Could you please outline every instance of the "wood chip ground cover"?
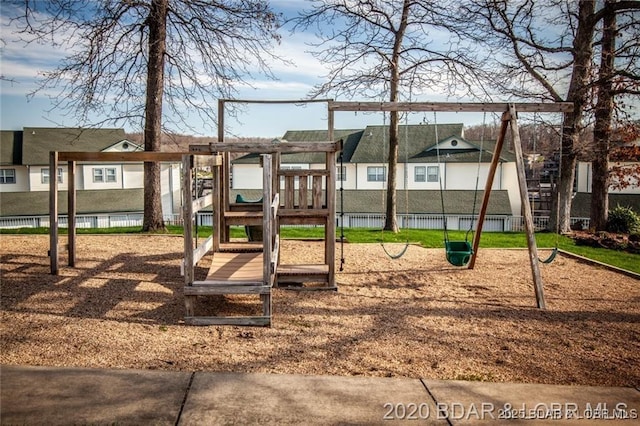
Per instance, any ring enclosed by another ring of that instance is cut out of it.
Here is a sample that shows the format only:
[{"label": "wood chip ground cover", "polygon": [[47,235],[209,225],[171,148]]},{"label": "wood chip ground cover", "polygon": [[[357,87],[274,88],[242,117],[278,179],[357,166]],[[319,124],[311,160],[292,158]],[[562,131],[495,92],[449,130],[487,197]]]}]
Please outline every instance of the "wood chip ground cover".
[{"label": "wood chip ground cover", "polygon": [[[553,264],[541,266],[548,310],[536,310],[526,250],[481,250],[475,270],[455,268],[447,264],[443,251],[412,246],[400,260],[390,260],[376,244],[347,244],[345,270],[337,274],[338,292],[301,292],[275,288],[273,300],[273,324],[272,328],[222,327],[197,327],[184,325],[183,279],[180,275],[183,241],[180,236],[78,236],[77,268],[62,267],[59,276],[48,275],[48,236],[0,236],[1,274],[0,313],[1,363],[27,365],[222,371],[376,376],[618,386],[640,386],[640,280],[559,255]],[[199,312],[247,314],[260,308],[254,297],[205,298],[198,301]],[[281,255],[284,262],[318,261],[322,256],[320,242],[284,241]],[[205,256],[197,273],[204,276],[211,257]]]}]

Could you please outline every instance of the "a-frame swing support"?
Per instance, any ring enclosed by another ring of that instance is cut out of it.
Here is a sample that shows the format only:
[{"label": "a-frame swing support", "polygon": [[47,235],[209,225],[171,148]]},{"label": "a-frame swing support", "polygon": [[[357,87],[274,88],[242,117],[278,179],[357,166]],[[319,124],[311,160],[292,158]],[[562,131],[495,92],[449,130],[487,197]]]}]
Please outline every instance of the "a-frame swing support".
[{"label": "a-frame swing support", "polygon": [[336,102],[330,101],[329,106],[329,121],[333,124],[333,112],[338,111],[389,111],[412,112],[440,111],[445,112],[503,112],[501,130],[494,150],[477,223],[477,231],[474,236],[472,256],[468,265],[468,269],[473,269],[477,258],[480,240],[491,191],[500,156],[505,140],[507,129],[511,130],[518,180],[519,190],[525,223],[529,256],[537,305],[541,309],[546,309],[542,279],[539,266],[539,262],[532,214],[528,199],[524,160],[517,120],[517,112],[572,112],[574,105],[569,102],[545,103],[446,103],[408,102]]},{"label": "a-frame swing support", "polygon": [[540,271],[538,254],[532,213],[529,201],[525,170],[524,160],[515,106],[510,103],[509,110],[504,112],[501,119],[501,129],[494,150],[477,223],[478,232],[475,233],[472,246],[473,250],[472,256],[468,265],[468,269],[473,269],[477,258],[482,228],[485,220],[488,203],[496,171],[508,128],[510,128],[513,140],[513,147],[516,160],[516,170],[527,239],[527,243],[531,267],[537,305],[541,310],[546,308],[542,278]]}]

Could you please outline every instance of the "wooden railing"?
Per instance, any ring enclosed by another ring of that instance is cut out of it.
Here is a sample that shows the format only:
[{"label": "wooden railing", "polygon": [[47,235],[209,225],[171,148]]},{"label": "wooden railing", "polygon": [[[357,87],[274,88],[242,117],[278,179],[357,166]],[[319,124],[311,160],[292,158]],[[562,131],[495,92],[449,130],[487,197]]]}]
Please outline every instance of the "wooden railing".
[{"label": "wooden railing", "polygon": [[326,191],[323,190],[326,188],[326,181],[330,171],[324,170],[304,169],[306,170],[280,170],[277,175],[284,178],[284,185],[281,189],[284,204],[283,208],[287,210],[296,209],[313,209],[315,210],[326,209]]}]

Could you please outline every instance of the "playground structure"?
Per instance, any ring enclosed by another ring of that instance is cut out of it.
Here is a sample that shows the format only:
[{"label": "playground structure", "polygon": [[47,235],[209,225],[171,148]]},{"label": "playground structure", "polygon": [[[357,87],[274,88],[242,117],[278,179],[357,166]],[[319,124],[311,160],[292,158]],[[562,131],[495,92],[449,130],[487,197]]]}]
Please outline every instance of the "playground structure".
[{"label": "playground structure", "polygon": [[[271,320],[271,287],[279,285],[320,282],[324,285],[318,288],[335,290],[336,194],[336,161],[342,144],[333,140],[334,113],[342,111],[390,111],[413,112],[438,111],[479,112],[502,112],[501,127],[495,147],[485,187],[467,267],[474,269],[491,190],[507,131],[511,130],[530,261],[537,305],[541,309],[546,308],[531,210],[529,206],[524,162],[517,120],[517,112],[572,112],[572,103],[454,103],[338,102],[330,100],[288,101],[219,100],[218,141],[208,145],[192,146],[188,154],[164,153],[51,153],[50,170],[56,170],[59,161],[68,161],[71,183],[76,161],[176,161],[179,157],[183,162],[184,177],[183,184],[183,209],[185,229],[185,258],[184,262],[186,321],[191,324],[226,324],[269,325]],[[300,142],[240,143],[224,142],[224,109],[227,102],[250,103],[302,104],[306,102],[328,102],[328,142]],[[286,265],[279,264],[279,226],[289,224],[311,224],[324,226],[324,263],[317,265],[302,264]],[[193,248],[192,215],[208,205],[204,197],[192,201],[190,189],[193,158],[197,155],[210,155],[214,176],[211,202],[214,215],[214,232],[202,245]],[[230,202],[230,152],[262,153],[263,175],[263,197],[261,203],[242,203]],[[262,317],[197,317],[193,309],[196,296],[216,294],[259,294],[262,302]],[[279,157],[282,153],[321,152],[326,154],[326,168],[321,170],[279,170]],[[58,222],[57,179],[50,179],[50,213],[51,223],[50,240],[51,274],[58,274]],[[263,225],[262,244],[237,244],[230,241],[229,227],[236,225]],[[75,266],[75,187],[69,183],[69,266]],[[207,279],[199,281],[194,280],[193,267],[209,250],[213,250],[213,262]]]},{"label": "playground structure", "polygon": [[[207,205],[214,205],[214,217],[221,218],[219,188],[214,182],[214,191],[209,195],[193,200],[190,191],[183,191],[184,237],[185,257],[183,263],[185,307],[186,311],[185,322],[192,325],[236,324],[243,325],[270,325],[271,315],[271,289],[274,285],[279,251],[279,230],[277,224],[278,210],[280,206],[279,194],[272,191],[272,157],[268,154],[263,154],[263,194],[260,211],[254,211],[254,217],[259,218],[262,229],[262,244],[222,244],[220,240],[219,222],[215,222],[212,234],[204,242],[194,249],[193,215]],[[229,295],[227,294],[246,294],[259,295],[262,303],[262,316],[236,317],[212,316],[206,317],[194,315],[197,296]],[[194,269],[198,261],[211,250],[214,252],[211,266],[206,279],[201,281],[195,280]],[[183,188],[192,188],[194,155],[183,155]],[[216,171],[220,168],[214,161],[211,169]],[[215,183],[218,174],[214,172]]]},{"label": "playground structure", "polygon": [[[279,170],[279,154],[294,152],[325,152],[328,164],[335,164],[336,153],[340,148],[340,142],[299,143],[287,142],[237,144],[214,141],[210,146],[192,146],[192,153],[183,157],[184,187],[191,188],[195,152],[210,149],[221,161],[213,168],[213,193],[192,201],[190,192],[184,191],[183,216],[185,243],[185,287],[186,323],[200,325],[216,324],[271,325],[271,287],[292,284],[321,283],[320,287],[309,287],[309,289],[335,290],[335,198],[327,194],[335,194],[335,167],[319,170]],[[325,255],[323,264],[280,264],[279,259],[279,226],[288,224],[311,224],[324,226]],[[263,171],[263,193],[261,202],[230,202],[228,181],[229,153],[237,151],[260,152]],[[212,316],[207,317],[195,316],[195,297],[226,294],[260,294],[263,305],[262,316],[236,317]],[[198,247],[193,247],[193,223],[194,213],[212,205],[213,227],[212,235]],[[230,226],[262,226],[262,242],[231,242]],[[194,267],[209,250],[213,252],[212,265],[205,281],[194,281]]]},{"label": "playground structure", "polygon": [[[219,100],[218,141],[205,145],[193,145],[182,161],[185,173],[184,188],[190,188],[195,156],[209,155],[221,159],[212,169],[212,194],[193,201],[188,192],[183,191],[186,197],[183,203],[183,221],[185,228],[185,287],[186,321],[191,324],[223,324],[270,325],[271,317],[270,302],[272,286],[287,286],[309,290],[336,290],[335,278],[336,204],[337,154],[342,148],[342,141],[304,142],[274,140],[270,143],[256,142],[225,142],[224,129],[225,103],[235,101]],[[316,225],[324,228],[324,250],[323,263],[282,264],[278,255],[280,229],[281,225]],[[261,201],[232,200],[230,194],[230,153],[261,154],[263,195]],[[263,304],[262,316],[236,317],[211,316],[207,317],[195,316],[194,304],[196,296],[228,294],[249,294],[260,293]],[[282,170],[280,166],[281,155],[290,153],[322,153],[325,157],[325,169]],[[213,221],[213,232],[210,238],[194,250],[191,237],[194,213],[211,205]],[[262,227],[262,242],[231,242],[230,226]],[[209,251],[213,251],[213,262],[206,282],[194,281],[193,269],[201,257]],[[261,261],[263,265],[262,278],[255,275]],[[312,283],[316,286],[305,286]]]}]

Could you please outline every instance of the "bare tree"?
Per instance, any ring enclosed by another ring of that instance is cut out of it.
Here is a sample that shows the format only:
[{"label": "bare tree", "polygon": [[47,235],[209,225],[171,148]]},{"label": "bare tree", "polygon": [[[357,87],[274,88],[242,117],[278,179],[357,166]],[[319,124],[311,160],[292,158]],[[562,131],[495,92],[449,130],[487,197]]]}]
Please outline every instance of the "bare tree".
[{"label": "bare tree", "polygon": [[[626,119],[624,111],[619,111],[621,102],[615,102],[625,95],[640,95],[640,3],[636,4],[635,13],[631,8],[616,10],[617,0],[605,0],[602,10],[602,37],[599,43],[600,51],[600,66],[594,86],[597,99],[594,114],[595,121],[593,134],[594,140],[592,166],[592,178],[590,220],[590,227],[598,231],[605,230],[607,224],[609,203],[608,196],[611,180],[609,160],[614,134],[614,114],[618,108],[618,121]],[[620,28],[617,23],[620,14]]]},{"label": "bare tree", "polygon": [[[461,21],[467,34],[494,54],[494,85],[499,92],[525,99],[552,100],[556,102],[567,101],[574,103],[574,113],[565,114],[563,125],[562,159],[559,189],[561,202],[560,215],[560,228],[568,231],[576,156],[575,148],[582,125],[582,114],[588,99],[588,81],[593,53],[592,42],[595,27],[592,19],[595,9],[595,0],[587,0],[573,3],[562,0],[523,1],[510,3],[487,0],[474,0],[462,7]],[[555,228],[555,218],[551,217],[550,227]]]},{"label": "bare tree", "polygon": [[[45,73],[40,89],[56,89],[54,109],[65,111],[76,118],[79,126],[101,126],[108,123],[118,124],[127,123],[144,130],[144,143],[146,151],[159,151],[162,129],[184,128],[187,116],[191,112],[199,115],[204,123],[215,123],[215,113],[209,100],[219,97],[232,97],[239,82],[246,82],[256,71],[271,76],[267,61],[276,58],[269,48],[280,39],[276,32],[280,18],[271,11],[266,0],[142,0],[132,1],[110,0],[13,0],[3,5],[3,13],[11,16],[27,43],[63,43],[70,53],[55,70]],[[160,195],[160,170],[157,164],[145,163],[144,231],[151,231],[164,228]]]},{"label": "bare tree", "polygon": [[[376,100],[387,100],[393,102],[411,100],[413,96],[421,90],[438,88],[446,92],[454,89],[453,80],[461,84],[456,88],[469,91],[472,79],[468,74],[482,69],[473,65],[467,47],[452,33],[443,34],[446,28],[442,13],[447,10],[447,5],[426,0],[314,0],[309,11],[304,12],[294,19],[294,30],[316,29],[320,42],[312,45],[312,53],[323,63],[330,67],[325,82],[314,89],[310,96],[316,97],[326,94],[351,98],[357,95]],[[385,229],[397,232],[396,214],[397,210],[396,189],[400,114],[396,111],[390,113],[388,163]]]},{"label": "bare tree", "polygon": [[[563,129],[561,172],[557,198],[553,201],[560,203],[559,225],[552,215],[549,228],[569,231],[572,194],[581,132],[586,126],[584,118],[590,107],[592,86],[594,82],[594,48],[598,25],[605,16],[604,8],[596,9],[596,0],[583,0],[579,2],[568,0],[526,0],[518,2],[487,0],[471,0],[462,4],[459,23],[464,34],[490,50],[493,59],[494,77],[491,82],[498,91],[523,99],[550,100],[556,102],[566,101],[574,103],[574,112],[565,115],[562,125]],[[610,4],[613,13],[637,8],[640,4],[633,1],[620,1]]]}]

